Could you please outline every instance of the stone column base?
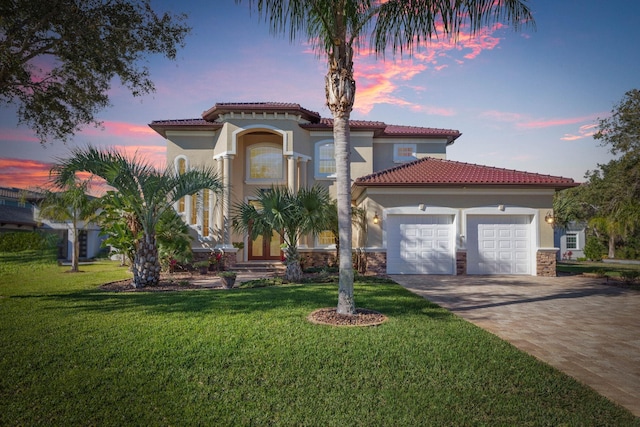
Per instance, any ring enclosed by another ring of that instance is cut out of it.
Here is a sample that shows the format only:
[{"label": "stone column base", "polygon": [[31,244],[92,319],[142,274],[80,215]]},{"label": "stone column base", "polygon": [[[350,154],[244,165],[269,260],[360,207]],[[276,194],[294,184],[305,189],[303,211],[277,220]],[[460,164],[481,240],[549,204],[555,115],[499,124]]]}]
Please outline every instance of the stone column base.
[{"label": "stone column base", "polygon": [[556,254],[559,249],[539,249],[536,255],[537,267],[536,276],[552,277],[556,277]]}]

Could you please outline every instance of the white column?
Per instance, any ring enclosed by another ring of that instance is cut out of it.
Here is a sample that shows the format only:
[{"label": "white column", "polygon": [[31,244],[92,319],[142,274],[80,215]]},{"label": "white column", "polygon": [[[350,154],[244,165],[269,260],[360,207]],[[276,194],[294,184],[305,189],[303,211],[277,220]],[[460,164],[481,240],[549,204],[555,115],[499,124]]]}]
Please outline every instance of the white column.
[{"label": "white column", "polygon": [[233,155],[224,154],[223,159],[223,182],[224,188],[223,211],[223,247],[232,247],[231,238],[231,217],[230,219],[231,211],[231,187],[232,165]]},{"label": "white column", "polygon": [[288,172],[287,176],[287,180],[288,186],[291,191],[297,191],[297,176],[296,171],[297,173],[296,162],[296,157],[292,155],[288,156],[287,155]]},{"label": "white column", "polygon": [[[224,237],[223,226],[224,228],[223,211],[223,206],[225,198],[223,190],[223,194],[216,196],[216,207],[214,215],[214,226],[218,240],[218,245],[222,246]],[[217,171],[222,181],[224,190],[223,163],[223,158],[221,157],[216,158],[217,164]]]}]

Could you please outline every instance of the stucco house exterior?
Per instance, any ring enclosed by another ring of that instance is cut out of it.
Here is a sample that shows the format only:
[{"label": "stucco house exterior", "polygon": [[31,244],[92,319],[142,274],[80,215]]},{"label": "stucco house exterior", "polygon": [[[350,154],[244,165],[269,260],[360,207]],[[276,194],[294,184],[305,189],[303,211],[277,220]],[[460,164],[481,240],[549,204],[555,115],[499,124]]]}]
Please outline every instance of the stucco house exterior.
[{"label": "stucco house exterior", "polygon": [[[457,130],[391,125],[382,122],[350,120],[352,203],[367,210],[367,228],[365,233],[354,233],[354,246],[367,255],[369,270],[392,274],[498,274],[555,275],[556,248],[554,244],[553,227],[544,219],[552,216],[553,192],[577,185],[572,179],[496,168],[446,160],[446,150],[462,134]],[[236,234],[231,226],[232,207],[239,202],[250,202],[258,190],[284,184],[295,190],[304,186],[323,185],[335,196],[335,168],[332,121],[294,103],[217,103],[199,118],[153,121],[149,126],[166,139],[167,161],[178,172],[200,165],[215,166],[224,181],[225,192],[219,201],[208,190],[182,199],[175,207],[196,234],[194,251],[207,251],[217,247],[234,253],[234,243],[244,242],[241,260],[280,260],[280,236],[249,242],[246,236]],[[324,262],[335,250],[330,232],[314,237],[308,236],[300,241],[301,252],[316,262]]]}]

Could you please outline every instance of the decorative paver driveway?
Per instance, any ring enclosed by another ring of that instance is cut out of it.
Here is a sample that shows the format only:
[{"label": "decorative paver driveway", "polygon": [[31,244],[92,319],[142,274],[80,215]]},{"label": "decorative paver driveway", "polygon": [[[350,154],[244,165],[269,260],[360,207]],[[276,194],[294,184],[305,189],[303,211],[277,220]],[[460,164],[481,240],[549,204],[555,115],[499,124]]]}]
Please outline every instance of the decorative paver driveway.
[{"label": "decorative paver driveway", "polygon": [[393,275],[392,279],[413,292],[445,308],[509,342],[524,351],[540,359],[593,388],[598,392],[640,416],[640,292],[606,285],[606,279],[595,279],[578,276],[546,277],[518,276],[429,276]]}]

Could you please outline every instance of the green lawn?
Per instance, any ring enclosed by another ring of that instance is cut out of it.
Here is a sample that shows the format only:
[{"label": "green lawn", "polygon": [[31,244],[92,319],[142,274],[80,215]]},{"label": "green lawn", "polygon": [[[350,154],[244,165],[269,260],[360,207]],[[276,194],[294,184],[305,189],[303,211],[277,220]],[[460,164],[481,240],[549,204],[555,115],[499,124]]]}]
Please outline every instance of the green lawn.
[{"label": "green lawn", "polygon": [[618,278],[622,276],[627,272],[640,272],[640,264],[632,264],[612,263],[585,261],[562,261],[557,263],[557,271],[574,274],[579,274],[588,273],[605,275],[609,277],[614,277]]},{"label": "green lawn", "polygon": [[377,426],[446,425],[565,426],[608,425],[640,425],[636,418],[588,388],[465,321],[392,283],[356,283],[356,305],[384,312],[390,319],[382,326],[366,328],[340,328],[310,324],[305,317],[316,308],[336,305],[336,284],[306,284],[247,289],[143,293],[108,293],[97,290],[100,283],[125,277],[129,274],[115,263],[104,262],[80,267],[84,272],[74,274],[44,261],[25,264],[0,254],[0,425],[288,425],[366,425]]}]

